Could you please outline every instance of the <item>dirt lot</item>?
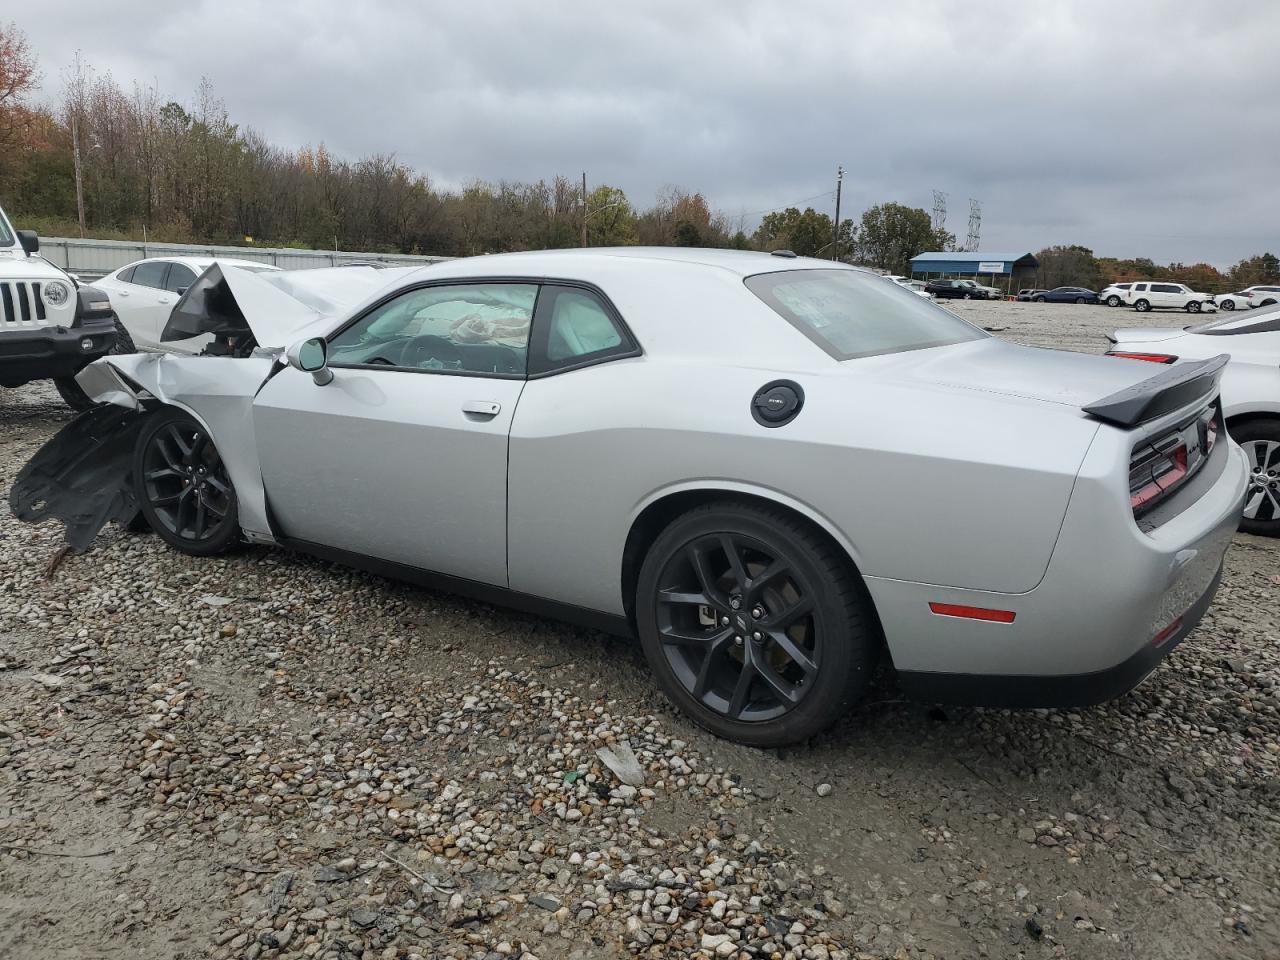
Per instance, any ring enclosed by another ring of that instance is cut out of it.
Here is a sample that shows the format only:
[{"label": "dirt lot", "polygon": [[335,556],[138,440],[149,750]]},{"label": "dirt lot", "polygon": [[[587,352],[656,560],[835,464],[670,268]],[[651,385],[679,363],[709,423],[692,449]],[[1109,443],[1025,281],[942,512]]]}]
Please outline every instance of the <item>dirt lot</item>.
[{"label": "dirt lot", "polygon": [[[620,641],[260,548],[200,563],[164,550],[157,539],[108,529],[90,554],[70,558],[46,580],[61,531],[20,525],[0,506],[0,958],[353,957],[599,957],[646,956],[1207,958],[1280,956],[1280,544],[1239,535],[1217,601],[1200,629],[1137,691],[1108,706],[1076,712],[948,710],[900,700],[890,681],[827,736],[804,748],[762,753],[718,741],[695,729],[657,697],[637,648]],[[1099,351],[1105,331],[1139,318],[1103,307],[962,303],[956,310],[1018,341]],[[0,390],[0,479],[6,488],[20,464],[69,418],[48,389]],[[627,739],[645,768],[644,787],[622,786],[596,755],[596,747]]]}]

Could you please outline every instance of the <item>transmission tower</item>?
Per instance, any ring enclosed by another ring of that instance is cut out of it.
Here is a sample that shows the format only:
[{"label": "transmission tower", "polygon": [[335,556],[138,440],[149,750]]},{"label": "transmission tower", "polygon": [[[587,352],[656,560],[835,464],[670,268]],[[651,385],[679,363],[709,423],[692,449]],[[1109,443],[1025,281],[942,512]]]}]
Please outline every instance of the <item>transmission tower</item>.
[{"label": "transmission tower", "polygon": [[938,233],[944,230],[947,216],[947,193],[937,190],[933,190],[933,200],[932,223],[933,230]]},{"label": "transmission tower", "polygon": [[965,251],[978,251],[980,239],[981,216],[981,204],[979,200],[969,198],[970,209],[968,225],[968,235],[965,242]]}]

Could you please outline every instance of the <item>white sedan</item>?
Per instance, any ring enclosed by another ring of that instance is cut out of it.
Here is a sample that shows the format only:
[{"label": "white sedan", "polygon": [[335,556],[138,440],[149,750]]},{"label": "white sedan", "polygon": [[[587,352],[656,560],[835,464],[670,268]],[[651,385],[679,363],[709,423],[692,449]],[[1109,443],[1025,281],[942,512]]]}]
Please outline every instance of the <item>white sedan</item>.
[{"label": "white sedan", "polygon": [[[215,260],[211,258],[169,257],[135,261],[90,284],[108,292],[112,305],[136,346],[148,349],[198,354],[213,338],[209,336],[161,344],[161,333],[177,300]],[[276,271],[280,268],[258,262],[231,258],[218,258],[217,262],[238,267],[253,272]]]}]

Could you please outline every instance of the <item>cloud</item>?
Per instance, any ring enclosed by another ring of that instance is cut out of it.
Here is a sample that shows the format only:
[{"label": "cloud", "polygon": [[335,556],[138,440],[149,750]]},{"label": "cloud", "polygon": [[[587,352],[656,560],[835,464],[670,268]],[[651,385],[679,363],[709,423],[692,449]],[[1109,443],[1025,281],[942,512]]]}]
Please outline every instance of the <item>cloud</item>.
[{"label": "cloud", "polygon": [[983,247],[1037,249],[1049,243],[1080,242],[1103,254],[1226,264],[1277,244],[1280,202],[1274,183],[1280,135],[1273,104],[1280,76],[1273,38],[1280,34],[1280,7],[1226,1],[1215,4],[1065,2],[1053,5],[912,0],[890,4],[755,0],[609,4],[546,0],[540,3],[293,0],[263,4],[241,0],[181,4],[123,0],[111,5],[65,0],[26,7],[22,22],[45,69],[45,94],[57,95],[60,71],[79,48],[90,63],[122,84],[155,83],[166,97],[189,101],[201,76],[209,76],[234,119],[289,147],[322,141],[343,157],[391,152],[446,186],[481,179],[529,180],[587,170],[591,182],[616,184],[641,204],[667,183],[697,189],[732,217],[820,195],[813,205],[830,210],[835,164],[846,167],[845,212],[890,199],[928,207],[935,187],[950,193],[950,229],[965,234],[968,196],[983,200]]}]

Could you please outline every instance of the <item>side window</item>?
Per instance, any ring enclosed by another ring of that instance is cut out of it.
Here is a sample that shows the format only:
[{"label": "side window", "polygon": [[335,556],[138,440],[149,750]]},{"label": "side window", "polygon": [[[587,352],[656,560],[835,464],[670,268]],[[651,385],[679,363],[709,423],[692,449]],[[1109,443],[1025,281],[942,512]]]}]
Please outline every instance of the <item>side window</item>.
[{"label": "side window", "polygon": [[1134,284],[1132,288],[1133,292],[1146,292],[1147,288],[1147,284],[1143,283]]},{"label": "side window", "polygon": [[166,261],[145,261],[137,265],[134,269],[131,282],[139,285],[164,289],[165,276],[170,264]]},{"label": "side window", "polygon": [[1181,287],[1171,284],[1152,284],[1152,292],[1171,293],[1182,293],[1183,291]]},{"label": "side window", "polygon": [[131,283],[135,268],[133,265],[125,269],[116,274],[116,279],[121,282]]},{"label": "side window", "polygon": [[375,365],[432,372],[510,376],[524,375],[532,317],[539,290],[536,284],[510,283],[478,283],[474,284],[430,286],[407,291],[371,310],[328,341],[330,366]]},{"label": "side window", "polygon": [[165,284],[165,289],[175,293],[184,291],[191,286],[195,279],[195,273],[185,265],[177,263],[172,263]]},{"label": "side window", "polygon": [[598,295],[588,290],[546,284],[539,300],[535,340],[530,359],[530,374],[543,373],[632,354],[638,349],[619,319]]}]

